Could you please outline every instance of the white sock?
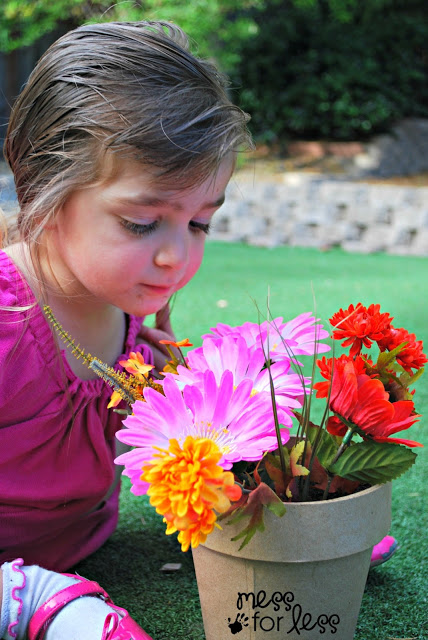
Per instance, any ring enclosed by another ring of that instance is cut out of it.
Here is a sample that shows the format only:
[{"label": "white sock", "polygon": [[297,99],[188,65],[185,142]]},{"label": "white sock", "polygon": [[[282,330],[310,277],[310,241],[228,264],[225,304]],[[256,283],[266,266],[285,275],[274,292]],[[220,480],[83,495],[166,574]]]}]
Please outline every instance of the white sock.
[{"label": "white sock", "polygon": [[[0,638],[7,640],[24,640],[30,619],[41,605],[58,592],[70,585],[75,584],[78,580],[55,572],[46,570],[35,565],[29,566],[21,566],[19,559],[13,562],[3,564],[1,568],[3,572],[3,597],[0,624]],[[101,639],[106,616],[114,610],[100,598],[89,596],[83,596],[65,605],[56,615],[50,624],[46,633],[45,640],[97,640]]]}]

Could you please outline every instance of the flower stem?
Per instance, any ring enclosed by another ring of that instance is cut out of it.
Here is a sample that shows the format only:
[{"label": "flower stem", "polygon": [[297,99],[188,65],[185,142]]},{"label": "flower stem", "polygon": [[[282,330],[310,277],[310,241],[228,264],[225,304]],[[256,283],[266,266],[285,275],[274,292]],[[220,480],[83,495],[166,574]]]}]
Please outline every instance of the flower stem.
[{"label": "flower stem", "polygon": [[332,481],[334,478],[335,477],[334,474],[332,474],[328,473],[328,477],[327,484],[322,497],[322,500],[326,500],[328,496],[329,491]]},{"label": "flower stem", "polygon": [[331,466],[333,466],[348,447],[351,441],[355,431],[355,429],[350,427],[343,438],[342,442],[331,464]]},{"label": "flower stem", "polygon": [[282,475],[284,481],[284,485],[286,484],[287,472],[287,466],[285,460],[282,442],[281,433],[279,422],[276,402],[275,395],[275,389],[269,361],[266,361],[269,378],[271,398],[273,413],[275,429],[277,438],[278,450]]},{"label": "flower stem", "polygon": [[[355,431],[355,428],[349,427],[333,460],[330,467],[334,465],[340,457],[349,446]],[[328,496],[329,490],[332,482],[336,474],[327,471],[328,477],[327,484],[323,494],[322,500],[326,500]]]}]

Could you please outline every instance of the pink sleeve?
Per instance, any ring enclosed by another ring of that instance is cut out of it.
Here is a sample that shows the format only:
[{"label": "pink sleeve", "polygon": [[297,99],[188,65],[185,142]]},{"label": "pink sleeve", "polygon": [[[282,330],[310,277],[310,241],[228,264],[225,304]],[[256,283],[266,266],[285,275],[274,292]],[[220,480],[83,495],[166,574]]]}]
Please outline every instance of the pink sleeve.
[{"label": "pink sleeve", "polygon": [[[33,380],[40,377],[40,372],[43,367],[36,339],[30,328],[31,321],[28,317],[30,312],[19,312],[0,310],[0,414],[8,407],[7,420],[11,419],[14,407],[19,408],[20,403],[31,404],[32,398],[30,394],[26,392],[30,387]],[[2,295],[0,299],[0,304],[9,304],[8,296]],[[4,422],[0,416],[0,425]]]}]

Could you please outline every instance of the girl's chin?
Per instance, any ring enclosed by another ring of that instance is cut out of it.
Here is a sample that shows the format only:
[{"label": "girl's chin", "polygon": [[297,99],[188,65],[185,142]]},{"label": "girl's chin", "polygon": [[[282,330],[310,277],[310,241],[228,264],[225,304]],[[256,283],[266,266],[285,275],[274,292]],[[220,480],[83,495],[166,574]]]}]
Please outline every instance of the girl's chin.
[{"label": "girl's chin", "polygon": [[117,306],[122,309],[125,313],[139,317],[144,317],[150,315],[155,314],[163,308],[169,302],[169,297],[165,296],[166,297],[160,297],[156,299],[148,299],[139,301],[137,300],[130,301],[128,304],[117,304]]}]

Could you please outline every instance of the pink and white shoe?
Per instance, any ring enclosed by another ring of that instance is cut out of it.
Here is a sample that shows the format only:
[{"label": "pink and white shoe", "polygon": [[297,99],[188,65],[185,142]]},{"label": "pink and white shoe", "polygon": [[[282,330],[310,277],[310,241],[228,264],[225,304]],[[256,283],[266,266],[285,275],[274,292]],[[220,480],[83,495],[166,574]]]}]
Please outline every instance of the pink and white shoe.
[{"label": "pink and white shoe", "polygon": [[50,623],[58,612],[68,603],[82,596],[90,596],[102,598],[114,611],[107,615],[100,640],[153,640],[131,617],[126,610],[115,605],[109,596],[99,584],[76,575],[64,574],[81,581],[60,591],[44,603],[31,618],[28,628],[28,640],[43,640]]},{"label": "pink and white shoe", "polygon": [[374,546],[373,549],[370,564],[370,568],[375,567],[389,560],[399,547],[396,539],[392,536],[388,535],[382,539],[379,543]]}]

